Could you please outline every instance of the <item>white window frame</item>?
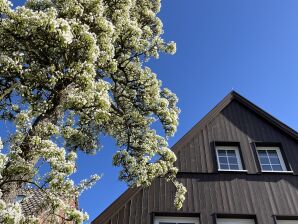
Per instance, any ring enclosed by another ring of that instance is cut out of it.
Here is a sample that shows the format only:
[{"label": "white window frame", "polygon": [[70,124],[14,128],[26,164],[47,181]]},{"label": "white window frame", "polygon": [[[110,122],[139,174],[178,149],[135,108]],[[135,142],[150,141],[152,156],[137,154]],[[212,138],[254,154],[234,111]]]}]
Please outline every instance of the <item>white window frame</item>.
[{"label": "white window frame", "polygon": [[253,219],[247,219],[231,218],[217,218],[217,223],[222,224],[229,224],[233,223],[234,224],[234,223],[241,224],[247,224],[248,222],[251,223],[255,224],[255,220]]},{"label": "white window frame", "polygon": [[298,222],[298,220],[278,220],[280,219],[276,220],[276,223],[279,224],[297,224]]},{"label": "white window frame", "polygon": [[[292,173],[292,171],[288,171],[286,166],[281,152],[280,147],[276,146],[258,146],[256,147],[258,159],[261,169],[262,172],[275,172],[273,173],[278,172],[276,173],[281,172],[287,172]],[[268,170],[263,170],[262,168],[262,164],[260,160],[260,157],[258,152],[259,150],[276,151],[278,156],[278,158],[280,162],[281,168],[282,166],[282,171]]]},{"label": "white window frame", "polygon": [[168,217],[156,216],[154,220],[154,224],[159,224],[159,222],[163,222],[180,223],[189,223],[200,224],[199,219],[198,217]]},{"label": "white window frame", "polygon": [[[214,147],[216,148],[216,156],[218,168],[218,171],[223,171],[240,172],[245,172],[248,170],[243,170],[242,160],[241,160],[239,147],[237,146],[218,146]],[[237,163],[239,167],[239,170],[223,169],[220,168],[219,156],[218,151],[220,150],[234,150],[236,155]]]}]

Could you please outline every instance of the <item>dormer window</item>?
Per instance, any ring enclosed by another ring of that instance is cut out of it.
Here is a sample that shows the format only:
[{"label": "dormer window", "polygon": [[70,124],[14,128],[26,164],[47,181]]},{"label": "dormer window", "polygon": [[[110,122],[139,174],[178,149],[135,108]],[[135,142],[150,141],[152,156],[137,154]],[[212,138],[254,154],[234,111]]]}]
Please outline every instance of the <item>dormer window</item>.
[{"label": "dormer window", "polygon": [[216,153],[218,166],[218,170],[221,171],[241,171],[244,169],[243,168],[240,156],[239,147],[237,146],[216,146]]},{"label": "dormer window", "polygon": [[275,147],[269,146],[271,147],[262,146],[258,146],[257,149],[258,158],[260,163],[261,168],[263,172],[270,172],[287,171],[287,170],[281,151],[279,147]]},{"label": "dormer window", "polygon": [[27,195],[20,194],[18,196],[17,194],[15,201],[19,203],[23,201],[26,196]]}]

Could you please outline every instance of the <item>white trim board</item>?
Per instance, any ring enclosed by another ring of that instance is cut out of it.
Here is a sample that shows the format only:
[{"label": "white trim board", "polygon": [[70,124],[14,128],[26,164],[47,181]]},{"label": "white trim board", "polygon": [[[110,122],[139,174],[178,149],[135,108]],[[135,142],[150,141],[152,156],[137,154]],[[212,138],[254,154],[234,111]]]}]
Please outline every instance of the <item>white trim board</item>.
[{"label": "white trim board", "polygon": [[255,224],[255,221],[252,219],[244,219],[228,218],[217,218],[217,224]]},{"label": "white trim board", "polygon": [[181,224],[185,223],[190,224],[190,223],[195,224],[200,224],[199,219],[200,218],[190,217],[155,217],[154,222],[154,224],[164,223],[168,223],[167,222],[172,224],[173,223]]}]

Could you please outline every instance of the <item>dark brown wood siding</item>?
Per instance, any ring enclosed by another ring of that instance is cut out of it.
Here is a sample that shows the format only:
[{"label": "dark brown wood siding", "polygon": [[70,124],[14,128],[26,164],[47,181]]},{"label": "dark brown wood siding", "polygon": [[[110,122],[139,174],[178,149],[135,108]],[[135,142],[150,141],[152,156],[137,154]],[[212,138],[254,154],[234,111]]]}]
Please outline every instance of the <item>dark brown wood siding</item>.
[{"label": "dark brown wood siding", "polygon": [[[296,134],[286,133],[282,128],[278,128],[260,115],[237,100],[233,100],[226,106],[219,105],[220,113],[216,108],[200,122],[176,144],[173,147],[178,159],[176,164],[179,169],[179,179],[186,187],[188,191],[184,205],[180,213],[200,216],[201,224],[214,224],[214,214],[243,214],[256,215],[258,224],[274,224],[274,215],[287,215],[298,216],[298,144]],[[173,205],[175,190],[171,183],[166,183],[164,179],[159,178],[148,188],[143,188],[134,190],[130,189],[125,193],[101,215],[92,222],[96,224],[152,224],[153,214],[164,213],[178,213]],[[271,142],[280,143],[286,159],[289,163],[294,173],[290,174],[272,173],[261,173],[254,149],[254,142]],[[239,142],[244,165],[248,173],[218,172],[214,150],[214,142]]]},{"label": "dark brown wood siding", "polygon": [[[201,217],[201,223],[206,224],[214,224],[213,219],[213,214],[247,214],[256,215],[258,224],[274,224],[273,215],[298,215],[298,177],[293,175],[271,174],[232,174],[225,173],[209,174],[192,174],[186,173],[180,175],[180,179],[188,189],[184,205],[180,213],[194,213]],[[175,190],[172,184],[168,183],[163,179],[157,179],[150,188],[141,189],[117,211],[114,211],[113,215],[104,220],[98,219],[93,221],[93,223],[100,224],[152,224],[151,220],[154,213],[175,213],[177,212],[173,205],[173,197]]]},{"label": "dark brown wood siding", "polygon": [[212,173],[217,170],[215,156],[213,150],[213,142],[218,141],[239,142],[244,164],[244,166],[251,174],[259,172],[258,167],[258,162],[254,156],[253,142],[273,142],[280,143],[283,151],[295,174],[298,174],[298,146],[297,142],[280,130],[276,128],[260,117],[254,112],[249,110],[241,104],[236,101],[233,101],[213,119],[204,126],[194,130],[172,148],[177,153],[177,166],[181,172],[195,172]]}]

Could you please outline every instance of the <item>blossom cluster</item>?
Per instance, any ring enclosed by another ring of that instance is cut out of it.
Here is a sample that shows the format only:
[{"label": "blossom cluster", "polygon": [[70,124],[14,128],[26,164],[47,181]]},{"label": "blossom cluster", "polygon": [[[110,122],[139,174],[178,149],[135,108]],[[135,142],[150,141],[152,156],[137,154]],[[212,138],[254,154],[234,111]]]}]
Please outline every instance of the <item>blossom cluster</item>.
[{"label": "blossom cluster", "polygon": [[[163,31],[162,21],[157,16],[160,9],[160,0],[119,0],[115,1],[105,0],[28,0],[26,5],[13,9],[9,0],[0,0],[0,120],[5,120],[14,126],[14,132],[5,140],[8,153],[0,153],[0,216],[15,217],[10,223],[23,223],[25,218],[18,203],[14,202],[14,193],[21,187],[36,187],[45,191],[48,213],[54,215],[62,211],[66,221],[82,222],[88,218],[86,214],[67,204],[74,197],[78,197],[82,191],[94,184],[100,178],[95,175],[77,185],[71,180],[71,176],[76,170],[76,159],[78,150],[88,153],[95,153],[100,147],[100,136],[109,135],[116,140],[118,147],[113,159],[113,164],[122,168],[118,177],[132,186],[148,186],[157,177],[164,177],[173,182],[177,189],[175,204],[177,208],[181,208],[186,190],[175,178],[178,169],[173,166],[177,158],[167,145],[167,139],[176,132],[180,110],[177,106],[178,98],[168,89],[163,87],[157,76],[146,64],[150,58],[158,58],[161,53],[175,54],[176,49],[175,42],[165,42],[162,37]],[[159,133],[152,127],[158,121],[164,129],[164,133]],[[42,165],[47,166],[50,170],[45,173],[39,172]]]}]

